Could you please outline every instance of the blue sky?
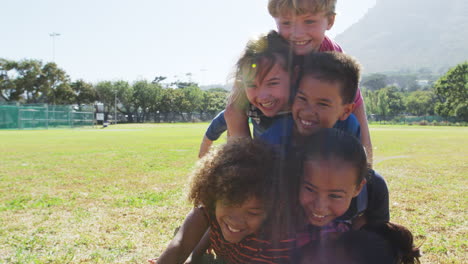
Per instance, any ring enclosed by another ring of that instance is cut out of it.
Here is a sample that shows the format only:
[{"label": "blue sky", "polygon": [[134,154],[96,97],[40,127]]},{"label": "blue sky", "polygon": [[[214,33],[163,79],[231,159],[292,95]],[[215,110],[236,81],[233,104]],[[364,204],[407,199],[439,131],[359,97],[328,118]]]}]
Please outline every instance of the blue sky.
[{"label": "blue sky", "polygon": [[[227,81],[233,66],[249,38],[276,27],[266,8],[268,0],[240,0],[230,1],[208,0],[73,0],[17,0],[13,1],[1,0],[2,12],[0,23],[2,27],[2,37],[0,43],[0,57],[13,60],[36,59],[46,62],[53,60],[70,75],[72,80],[82,79],[94,83],[105,80],[126,80],[131,82],[142,79],[151,80],[160,75],[168,77],[168,82],[178,79],[188,81],[187,73],[192,73],[192,80],[202,84],[223,83]],[[360,19],[368,9],[375,5],[375,0],[338,0],[337,10],[338,14],[335,25],[328,35],[335,36]],[[55,32],[59,34],[55,39],[55,49],[53,49],[53,39],[49,34]]]}]

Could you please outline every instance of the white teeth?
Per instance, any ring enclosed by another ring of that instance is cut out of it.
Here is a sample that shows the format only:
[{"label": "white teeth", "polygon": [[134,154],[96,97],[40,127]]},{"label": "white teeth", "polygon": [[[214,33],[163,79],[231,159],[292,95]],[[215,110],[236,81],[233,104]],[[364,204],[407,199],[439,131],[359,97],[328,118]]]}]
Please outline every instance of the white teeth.
[{"label": "white teeth", "polygon": [[261,106],[265,107],[269,107],[273,106],[274,103],[271,101],[270,102],[264,103],[260,103]]},{"label": "white teeth", "polygon": [[306,126],[311,126],[313,123],[309,121],[303,120],[301,118],[301,123]]},{"label": "white teeth", "polygon": [[320,218],[324,218],[325,216],[326,215],[321,216],[323,215],[318,215],[314,213],[312,213],[314,217]]},{"label": "white teeth", "polygon": [[294,44],[297,45],[304,45],[308,43],[308,41],[294,41]]},{"label": "white teeth", "polygon": [[240,232],[242,230],[236,229],[235,229],[226,224],[229,230],[234,233]]}]

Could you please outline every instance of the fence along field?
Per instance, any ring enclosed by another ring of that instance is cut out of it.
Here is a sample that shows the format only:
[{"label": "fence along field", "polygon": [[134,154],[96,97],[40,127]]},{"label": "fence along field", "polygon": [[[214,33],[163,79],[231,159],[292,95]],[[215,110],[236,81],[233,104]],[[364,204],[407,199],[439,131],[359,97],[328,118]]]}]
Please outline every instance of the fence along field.
[{"label": "fence along field", "polygon": [[[165,247],[171,238],[174,230],[182,221],[191,206],[186,203],[184,193],[187,181],[187,174],[195,164],[199,145],[207,124],[116,125],[103,129],[5,130],[0,132],[0,263],[144,263],[148,258],[157,256]],[[375,167],[388,181],[390,192],[392,221],[405,225],[413,231],[424,252],[422,263],[467,263],[467,200],[468,128],[460,127],[371,126],[371,133],[375,151]]]},{"label": "fence along field", "polygon": [[40,129],[74,127],[90,126],[94,125],[94,110],[88,106],[84,109],[80,111],[75,110],[72,105],[59,105],[37,104],[32,104],[22,105],[18,103],[11,104],[0,104],[0,129]]}]

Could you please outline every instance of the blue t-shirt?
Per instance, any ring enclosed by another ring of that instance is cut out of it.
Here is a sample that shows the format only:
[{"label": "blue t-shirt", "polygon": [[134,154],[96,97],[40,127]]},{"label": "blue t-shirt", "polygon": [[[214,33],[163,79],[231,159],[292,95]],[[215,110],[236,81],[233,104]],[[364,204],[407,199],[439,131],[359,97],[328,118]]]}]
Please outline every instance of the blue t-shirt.
[{"label": "blue t-shirt", "polygon": [[[260,136],[263,140],[275,146],[277,146],[286,151],[290,146],[293,132],[294,120],[290,114],[278,119]],[[346,120],[336,122],[333,128],[341,130],[354,136],[360,140],[360,126],[358,120],[352,113]]]},{"label": "blue t-shirt", "polygon": [[[268,117],[263,115],[260,110],[251,105],[247,113],[247,114],[251,120],[253,127],[253,137],[256,138],[263,134],[267,129],[279,119],[283,118],[287,114],[281,113],[274,117]],[[206,131],[205,135],[208,139],[212,141],[216,141],[227,129],[227,125],[226,121],[224,117],[224,109],[212,120],[209,126]]]}]

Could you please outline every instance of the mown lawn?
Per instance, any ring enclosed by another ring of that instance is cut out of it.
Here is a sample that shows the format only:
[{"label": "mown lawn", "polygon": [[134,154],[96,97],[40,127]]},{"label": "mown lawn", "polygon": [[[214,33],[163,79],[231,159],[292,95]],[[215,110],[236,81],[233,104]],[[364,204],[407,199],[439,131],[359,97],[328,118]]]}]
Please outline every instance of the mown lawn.
[{"label": "mown lawn", "polygon": [[[156,256],[163,250],[170,239],[175,228],[179,225],[190,208],[185,199],[187,176],[197,159],[198,148],[207,124],[195,124],[119,125],[106,128],[64,130],[0,131],[0,263],[143,263],[148,258]],[[392,221],[405,225],[413,231],[425,254],[422,259],[423,263],[467,263],[467,239],[468,128],[451,127],[379,126],[372,126],[371,131],[374,148],[375,168],[387,179],[390,191]]]}]

